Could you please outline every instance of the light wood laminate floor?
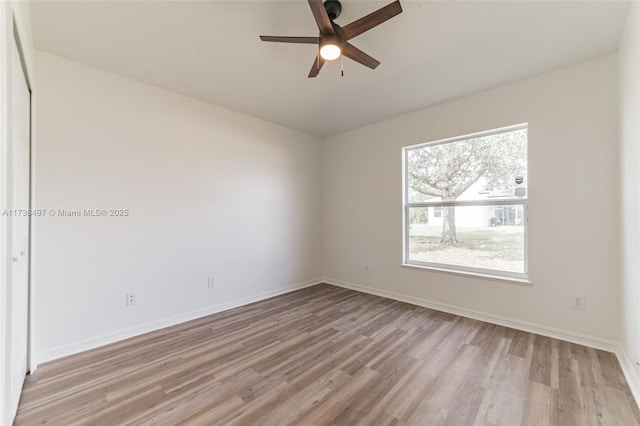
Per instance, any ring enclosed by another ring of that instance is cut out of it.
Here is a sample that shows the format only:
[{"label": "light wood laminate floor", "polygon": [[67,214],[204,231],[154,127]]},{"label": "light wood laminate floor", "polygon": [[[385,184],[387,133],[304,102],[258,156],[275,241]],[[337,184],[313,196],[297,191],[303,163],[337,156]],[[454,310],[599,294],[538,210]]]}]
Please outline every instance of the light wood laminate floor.
[{"label": "light wood laminate floor", "polygon": [[614,354],[603,351],[323,284],[182,324],[44,364],[26,381],[15,424],[80,424],[103,425],[139,424],[194,425],[216,424],[311,425],[319,424],[424,425],[446,424],[459,425],[640,425],[640,415]]}]

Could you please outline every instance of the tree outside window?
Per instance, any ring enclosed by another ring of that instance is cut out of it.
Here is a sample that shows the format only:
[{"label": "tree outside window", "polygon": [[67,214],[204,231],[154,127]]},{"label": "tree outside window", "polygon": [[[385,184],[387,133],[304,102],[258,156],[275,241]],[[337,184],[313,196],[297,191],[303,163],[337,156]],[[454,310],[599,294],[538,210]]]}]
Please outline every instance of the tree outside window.
[{"label": "tree outside window", "polygon": [[[414,146],[405,148],[405,207],[408,219],[415,209],[433,208],[432,220],[428,224],[406,223],[406,233],[405,262],[434,263],[487,271],[502,271],[521,275],[526,273],[526,226],[527,126],[521,126]],[[452,259],[449,263],[445,255],[447,251]],[[501,238],[505,244],[499,245]]]}]

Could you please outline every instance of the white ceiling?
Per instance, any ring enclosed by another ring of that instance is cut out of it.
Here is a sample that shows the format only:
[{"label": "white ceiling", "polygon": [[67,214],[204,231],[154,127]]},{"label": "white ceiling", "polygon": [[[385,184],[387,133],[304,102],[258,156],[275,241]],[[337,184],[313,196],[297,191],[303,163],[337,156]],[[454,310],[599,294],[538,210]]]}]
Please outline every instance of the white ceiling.
[{"label": "white ceiling", "polygon": [[[353,40],[353,44],[382,62],[375,71],[347,59],[344,60],[345,77],[340,77],[340,60],[326,64],[316,79],[306,78],[317,50],[315,46],[260,42],[258,35],[318,35],[307,1],[154,1],[67,1],[32,1],[31,8],[35,44],[37,48],[308,133],[325,137],[502,84],[615,51],[629,3],[613,1],[402,1],[403,13]],[[343,0],[343,13],[335,22],[344,25],[392,1],[372,1]]]}]

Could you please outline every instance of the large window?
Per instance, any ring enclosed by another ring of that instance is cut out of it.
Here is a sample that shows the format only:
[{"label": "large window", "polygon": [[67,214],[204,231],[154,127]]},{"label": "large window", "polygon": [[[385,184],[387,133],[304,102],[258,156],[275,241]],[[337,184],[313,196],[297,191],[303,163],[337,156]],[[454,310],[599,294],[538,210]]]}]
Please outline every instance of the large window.
[{"label": "large window", "polygon": [[521,125],[477,134],[433,142],[404,148],[404,260],[405,264],[516,278],[527,278],[527,125]]}]

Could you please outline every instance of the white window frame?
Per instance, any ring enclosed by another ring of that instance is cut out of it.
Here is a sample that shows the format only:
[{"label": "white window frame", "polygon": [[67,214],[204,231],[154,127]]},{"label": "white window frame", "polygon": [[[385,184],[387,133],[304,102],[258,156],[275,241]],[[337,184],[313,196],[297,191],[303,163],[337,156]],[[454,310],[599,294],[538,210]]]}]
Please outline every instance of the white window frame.
[{"label": "white window frame", "polygon": [[[409,202],[408,155],[409,151],[425,147],[462,141],[469,139],[517,130],[526,129],[528,135],[528,123],[516,125],[434,141],[402,147],[403,185],[403,262],[404,266],[412,266],[449,272],[509,279],[528,282],[529,277],[528,268],[528,197],[518,198],[490,198],[483,200],[441,201]],[[409,233],[411,208],[483,206],[507,206],[509,205],[519,205],[523,207],[524,257],[524,272],[522,273],[439,263],[410,260],[410,242]],[[527,148],[527,181],[529,181],[528,152]]]}]

